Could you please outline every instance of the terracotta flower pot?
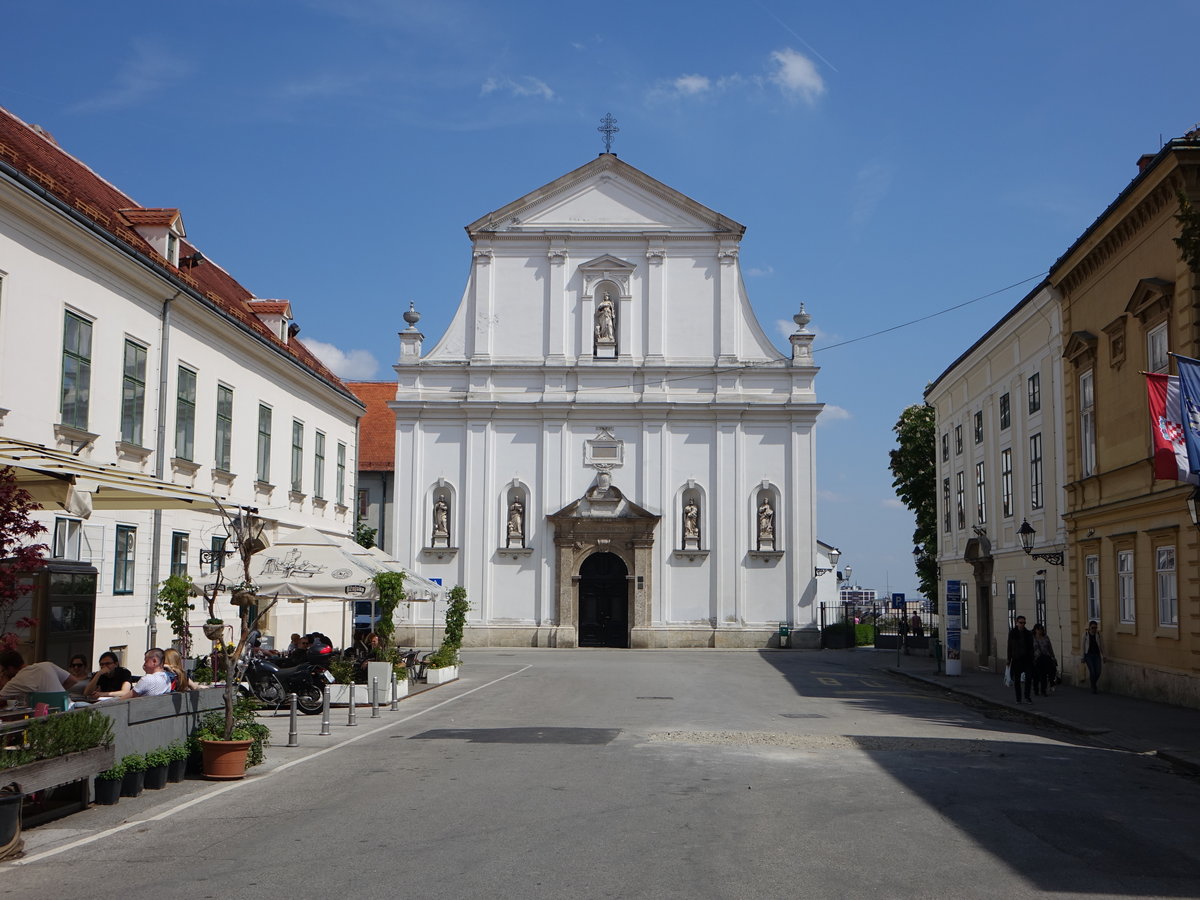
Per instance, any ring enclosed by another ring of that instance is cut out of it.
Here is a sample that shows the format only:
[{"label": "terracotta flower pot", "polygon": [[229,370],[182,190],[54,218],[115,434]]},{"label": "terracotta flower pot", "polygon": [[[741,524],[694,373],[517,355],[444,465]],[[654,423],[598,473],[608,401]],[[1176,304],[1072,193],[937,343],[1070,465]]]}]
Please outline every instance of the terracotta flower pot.
[{"label": "terracotta flower pot", "polygon": [[253,742],[249,740],[219,741],[210,740],[201,740],[203,759],[203,777],[215,780],[234,780],[244,777],[249,748]]}]

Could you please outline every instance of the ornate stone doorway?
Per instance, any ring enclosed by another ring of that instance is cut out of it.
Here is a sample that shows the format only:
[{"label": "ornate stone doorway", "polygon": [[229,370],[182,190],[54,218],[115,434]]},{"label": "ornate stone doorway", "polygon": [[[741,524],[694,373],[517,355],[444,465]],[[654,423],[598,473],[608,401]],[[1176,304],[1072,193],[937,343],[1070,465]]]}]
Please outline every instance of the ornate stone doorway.
[{"label": "ornate stone doorway", "polygon": [[630,589],[627,566],[616,554],[609,552],[597,552],[589,556],[580,567],[578,633],[580,646],[629,648],[629,602]]}]

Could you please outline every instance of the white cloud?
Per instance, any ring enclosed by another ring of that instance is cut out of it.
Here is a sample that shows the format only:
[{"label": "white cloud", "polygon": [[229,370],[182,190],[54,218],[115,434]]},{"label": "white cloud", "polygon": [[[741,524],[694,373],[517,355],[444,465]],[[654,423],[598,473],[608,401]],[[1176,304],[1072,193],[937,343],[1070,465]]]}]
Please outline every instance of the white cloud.
[{"label": "white cloud", "polygon": [[340,378],[351,380],[367,380],[375,376],[380,364],[368,350],[356,350],[344,351],[332,344],[316,340],[304,340],[305,346]]},{"label": "white cloud", "polygon": [[754,267],[745,270],[746,274],[752,277],[760,277],[772,275],[774,271],[773,267],[769,266],[760,268]]},{"label": "white cloud", "polygon": [[518,97],[540,97],[546,100],[551,100],[555,98],[555,92],[544,82],[532,76],[519,76],[515,78],[505,76],[498,78],[488,78],[481,87],[481,95],[485,96],[498,92],[505,92]]},{"label": "white cloud", "polygon": [[819,415],[817,422],[818,427],[828,425],[833,422],[852,419],[852,414],[844,408],[833,404],[826,404]]},{"label": "white cloud", "polygon": [[769,75],[769,80],[778,85],[784,93],[796,96],[811,104],[825,92],[825,85],[813,62],[806,56],[790,48],[785,48],[771,54],[770,60],[776,69]]},{"label": "white cloud", "polygon": [[707,91],[711,88],[711,83],[709,78],[705,76],[697,74],[688,74],[676,78],[672,84],[677,92],[682,95],[693,95],[703,93]]},{"label": "white cloud", "polygon": [[74,109],[78,111],[107,111],[135,106],[165,91],[192,72],[191,64],[177,56],[167,44],[160,45],[144,40],[135,41],[131,52],[124,61],[114,77],[112,87],[98,95],[75,105]]}]

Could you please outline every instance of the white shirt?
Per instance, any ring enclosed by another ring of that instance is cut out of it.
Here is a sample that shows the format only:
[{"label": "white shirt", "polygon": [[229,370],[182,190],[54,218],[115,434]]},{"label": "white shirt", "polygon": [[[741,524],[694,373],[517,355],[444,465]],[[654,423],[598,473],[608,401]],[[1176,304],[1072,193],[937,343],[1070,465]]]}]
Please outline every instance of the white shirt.
[{"label": "white shirt", "polygon": [[25,665],[0,691],[0,698],[8,698],[13,696],[38,692],[61,692],[65,690],[64,683],[71,677],[69,673],[51,662],[46,661]]},{"label": "white shirt", "polygon": [[165,694],[170,692],[171,684],[170,676],[164,670],[150,674],[144,674],[132,687],[135,696],[151,696]]}]

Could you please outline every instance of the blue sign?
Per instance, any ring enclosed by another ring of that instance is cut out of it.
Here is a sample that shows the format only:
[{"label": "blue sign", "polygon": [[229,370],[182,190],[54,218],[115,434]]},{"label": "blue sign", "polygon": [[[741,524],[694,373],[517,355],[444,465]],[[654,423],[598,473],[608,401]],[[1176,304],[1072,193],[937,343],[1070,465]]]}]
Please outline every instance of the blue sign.
[{"label": "blue sign", "polygon": [[891,593],[891,604],[893,609],[904,609],[906,604],[905,601],[905,593]]},{"label": "blue sign", "polygon": [[945,615],[945,674],[950,675],[961,675],[961,658],[962,586],[960,581],[948,579],[946,590]]},{"label": "blue sign", "polygon": [[438,577],[439,578],[430,578],[427,580],[440,586],[444,583],[443,582],[442,578]]}]

